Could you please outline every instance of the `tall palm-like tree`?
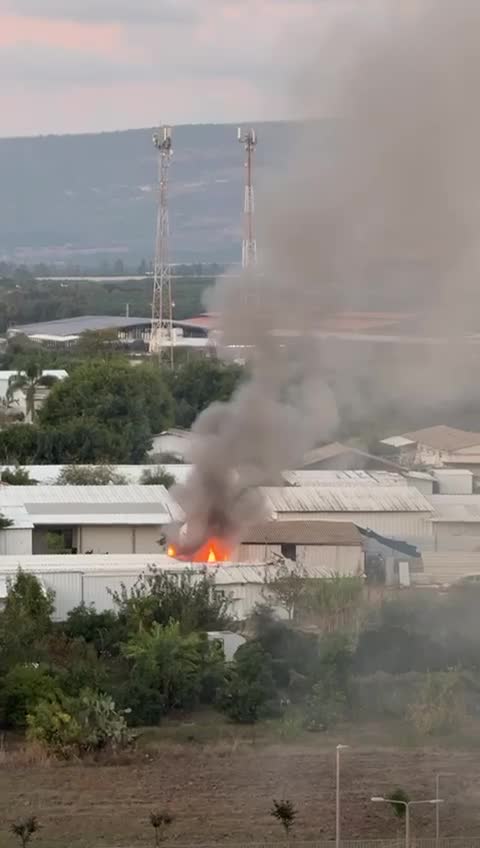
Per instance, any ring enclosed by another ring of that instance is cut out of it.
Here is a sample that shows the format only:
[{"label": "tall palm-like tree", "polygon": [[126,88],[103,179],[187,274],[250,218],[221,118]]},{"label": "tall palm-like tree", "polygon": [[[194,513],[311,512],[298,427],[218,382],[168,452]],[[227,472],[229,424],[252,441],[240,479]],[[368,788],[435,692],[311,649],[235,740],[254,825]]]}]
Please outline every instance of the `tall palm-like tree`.
[{"label": "tall palm-like tree", "polygon": [[11,401],[17,391],[21,391],[24,395],[25,399],[26,417],[30,419],[33,424],[35,418],[36,410],[35,404],[37,393],[39,388],[46,388],[50,387],[57,381],[56,377],[49,375],[44,375],[41,368],[33,362],[26,367],[24,371],[19,372],[11,377],[10,376],[7,393],[7,401]]}]

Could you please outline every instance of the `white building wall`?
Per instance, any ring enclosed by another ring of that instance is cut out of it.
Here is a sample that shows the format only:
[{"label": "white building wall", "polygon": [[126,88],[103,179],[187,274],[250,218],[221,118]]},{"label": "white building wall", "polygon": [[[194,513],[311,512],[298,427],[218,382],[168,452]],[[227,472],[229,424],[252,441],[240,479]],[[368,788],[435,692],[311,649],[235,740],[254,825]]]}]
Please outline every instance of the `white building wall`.
[{"label": "white building wall", "polygon": [[[297,562],[307,565],[322,565],[330,571],[344,575],[353,574],[363,570],[363,552],[361,546],[296,545]],[[281,556],[281,545],[251,544],[241,544],[231,559],[235,561],[249,563],[268,562],[275,554]]]},{"label": "white building wall", "polygon": [[440,523],[436,523],[434,527],[435,551],[466,551],[471,552],[480,551],[480,521],[478,524],[473,522],[466,523],[454,522],[444,522]]},{"label": "white building wall", "polygon": [[55,592],[55,603],[54,620],[65,620],[70,611],[81,604],[83,600],[83,577],[80,572],[71,572],[53,572],[47,573],[35,572],[39,579],[46,588],[51,589]]},{"label": "white building wall", "polygon": [[156,554],[160,553],[161,549],[159,542],[162,535],[162,531],[159,526],[138,526],[134,528],[134,539],[135,553],[141,554],[145,553],[147,554],[152,553]]},{"label": "white building wall", "polygon": [[134,528],[130,526],[82,526],[78,535],[78,553],[84,553],[87,551],[91,551],[96,554],[134,553]]},{"label": "white building wall", "polygon": [[20,529],[10,528],[0,532],[0,555],[32,555],[32,529]]},{"label": "white building wall", "polygon": [[331,512],[310,512],[306,513],[296,512],[281,512],[277,513],[278,520],[285,521],[301,520],[316,521],[334,521],[351,522],[363,528],[371,529],[380,534],[390,536],[403,538],[428,536],[432,536],[432,530],[430,514],[421,512],[386,512],[376,513],[370,512],[364,513],[356,512],[352,513],[344,512],[339,513]]},{"label": "white building wall", "polygon": [[307,565],[320,565],[333,573],[345,576],[364,572],[364,556],[361,546],[318,546],[308,545],[308,546],[297,546],[297,560]]},{"label": "white building wall", "polygon": [[115,605],[111,593],[120,592],[123,584],[128,592],[135,584],[138,580],[139,574],[115,574],[113,571],[111,575],[103,574],[85,573],[83,579],[83,586],[84,602],[88,605],[93,604],[98,611],[111,610],[115,609]]},{"label": "white building wall", "polygon": [[422,495],[429,496],[433,494],[433,480],[412,478],[407,477],[406,482],[409,487],[417,489]]}]

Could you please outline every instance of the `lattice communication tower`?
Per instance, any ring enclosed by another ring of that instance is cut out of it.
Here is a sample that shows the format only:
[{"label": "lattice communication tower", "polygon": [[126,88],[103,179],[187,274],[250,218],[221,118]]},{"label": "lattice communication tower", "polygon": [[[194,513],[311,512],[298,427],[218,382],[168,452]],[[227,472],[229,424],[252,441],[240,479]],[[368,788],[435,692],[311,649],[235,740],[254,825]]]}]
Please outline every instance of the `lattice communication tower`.
[{"label": "lattice communication tower", "polygon": [[242,246],[242,266],[245,270],[256,265],[257,261],[257,247],[255,235],[254,220],[255,207],[254,202],[253,171],[253,157],[257,144],[257,137],[254,129],[249,129],[244,133],[240,127],[238,130],[238,141],[243,144],[246,152],[245,169],[245,192],[244,215],[244,234]]},{"label": "lattice communication tower", "polygon": [[170,127],[164,125],[153,136],[153,143],[158,151],[159,169],[158,205],[155,252],[153,293],[152,306],[152,323],[149,349],[151,354],[160,355],[163,350],[168,350],[170,365],[173,366],[174,352],[173,304],[172,296],[171,273],[169,255],[169,218],[168,203],[169,169],[173,152],[172,145],[172,131]]}]

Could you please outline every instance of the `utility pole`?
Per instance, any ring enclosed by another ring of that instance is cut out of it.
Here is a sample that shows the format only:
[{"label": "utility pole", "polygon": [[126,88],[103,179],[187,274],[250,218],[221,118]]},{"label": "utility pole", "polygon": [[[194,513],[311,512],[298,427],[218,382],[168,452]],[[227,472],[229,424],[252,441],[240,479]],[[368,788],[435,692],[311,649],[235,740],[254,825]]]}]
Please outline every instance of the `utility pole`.
[{"label": "utility pole", "polygon": [[253,172],[253,157],[257,144],[257,137],[254,129],[249,129],[244,133],[240,127],[238,130],[238,140],[244,147],[246,152],[245,169],[245,191],[244,214],[244,232],[242,248],[242,269],[248,269],[254,267],[257,262],[257,249],[254,224],[254,214],[255,210],[254,203]]},{"label": "utility pole", "polygon": [[155,251],[153,295],[152,304],[152,321],[149,350],[151,354],[161,355],[163,348],[169,348],[169,366],[173,367],[174,355],[173,305],[169,253],[169,223],[168,200],[169,170],[172,154],[172,131],[170,127],[165,126],[160,128],[158,132],[153,135],[153,142],[158,152],[159,163],[158,167],[159,177],[157,221]]}]

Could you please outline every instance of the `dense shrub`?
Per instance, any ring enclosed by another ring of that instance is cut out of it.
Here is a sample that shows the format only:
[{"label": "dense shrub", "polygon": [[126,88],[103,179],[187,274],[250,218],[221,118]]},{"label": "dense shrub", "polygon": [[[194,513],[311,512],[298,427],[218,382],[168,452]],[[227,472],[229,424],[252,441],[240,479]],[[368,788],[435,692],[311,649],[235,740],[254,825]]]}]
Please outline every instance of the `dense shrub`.
[{"label": "dense shrub", "polygon": [[60,694],[59,685],[45,667],[31,664],[13,666],[1,680],[0,695],[0,712],[2,719],[2,723],[8,727],[25,727],[27,714],[36,708],[37,704],[42,700],[49,701],[55,700]]},{"label": "dense shrub", "polygon": [[66,757],[96,752],[106,749],[118,750],[131,744],[133,738],[127,727],[125,719],[116,709],[113,700],[109,697],[86,689],[77,699],[63,697],[54,702],[41,701],[27,717],[28,729],[28,738],[43,745],[49,753]]},{"label": "dense shrub", "polygon": [[63,626],[63,631],[69,639],[82,639],[88,644],[92,644],[99,655],[118,655],[120,642],[126,639],[127,633],[124,625],[114,611],[107,611],[97,612],[93,605],[89,606],[82,604],[69,612],[67,619]]},{"label": "dense shrub", "polygon": [[219,706],[228,717],[237,723],[253,723],[275,711],[276,701],[276,691],[272,671],[272,659],[257,642],[251,642],[243,645],[237,650],[234,660],[227,669],[224,685],[219,698]]},{"label": "dense shrub", "polygon": [[230,600],[215,592],[214,581],[205,572],[201,574],[197,571],[186,571],[173,576],[163,571],[152,569],[140,578],[129,592],[125,589],[113,595],[120,620],[124,622],[130,633],[136,633],[140,627],[148,629],[155,623],[165,626],[172,621],[179,622],[182,632],[187,633],[196,631],[203,632],[227,629],[231,621],[229,614]]},{"label": "dense shrub", "polygon": [[132,636],[124,649],[125,656],[132,661],[131,679],[140,687],[154,691],[157,695],[160,712],[166,713],[174,709],[191,707],[198,703],[204,690],[204,677],[212,672],[218,660],[217,648],[199,633],[182,634],[179,622],[171,622],[165,627],[155,623],[150,631],[142,629]]}]

